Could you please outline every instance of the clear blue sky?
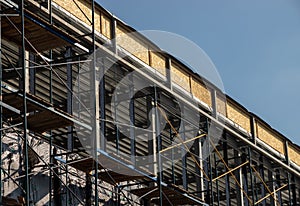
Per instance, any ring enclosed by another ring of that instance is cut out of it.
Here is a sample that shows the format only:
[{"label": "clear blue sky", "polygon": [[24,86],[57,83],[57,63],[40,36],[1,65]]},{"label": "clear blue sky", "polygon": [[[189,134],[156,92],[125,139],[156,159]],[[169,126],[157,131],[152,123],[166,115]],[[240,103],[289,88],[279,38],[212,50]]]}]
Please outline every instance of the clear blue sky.
[{"label": "clear blue sky", "polygon": [[208,54],[216,66],[221,76],[226,93],[251,111],[259,116],[280,132],[300,146],[300,128],[298,116],[300,115],[300,0],[228,0],[224,1],[218,0],[153,0],[149,1],[135,0],[118,1],[114,0],[97,0],[99,4],[137,30],[159,30],[171,32],[181,35],[193,41]]}]

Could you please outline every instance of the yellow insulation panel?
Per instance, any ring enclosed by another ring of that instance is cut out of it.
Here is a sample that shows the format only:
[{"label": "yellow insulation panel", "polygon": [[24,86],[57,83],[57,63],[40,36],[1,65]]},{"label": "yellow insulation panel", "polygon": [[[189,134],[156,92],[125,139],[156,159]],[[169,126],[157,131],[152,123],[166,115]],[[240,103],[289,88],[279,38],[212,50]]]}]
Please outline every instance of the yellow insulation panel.
[{"label": "yellow insulation panel", "polygon": [[174,64],[172,64],[171,67],[171,75],[172,81],[181,87],[185,90],[189,92],[190,92],[190,78],[188,74],[181,69],[178,65]]},{"label": "yellow insulation panel", "polygon": [[162,56],[155,52],[151,51],[150,50],[151,64],[150,66],[154,68],[157,71],[163,75],[166,76],[166,59]]},{"label": "yellow insulation panel", "polygon": [[245,112],[238,108],[228,101],[226,106],[227,110],[227,117],[234,122],[240,126],[244,129],[249,132],[251,132],[250,123],[250,116]]},{"label": "yellow insulation panel", "polygon": [[101,33],[106,37],[110,39],[111,39],[111,21],[110,17],[102,13],[101,16]]},{"label": "yellow insulation panel", "polygon": [[147,45],[146,45],[129,33],[127,35],[127,31],[120,26],[118,24],[116,31],[117,39],[116,37],[117,44],[141,60],[145,63],[149,65],[149,56],[148,49]]},{"label": "yellow insulation panel", "polygon": [[101,32],[101,12],[99,10],[95,10],[95,29],[96,31]]},{"label": "yellow insulation panel", "polygon": [[259,122],[257,122],[256,125],[256,129],[258,138],[264,142],[277,151],[284,155],[285,154],[284,149],[284,141],[279,137],[274,134],[271,129],[269,129],[263,125]]},{"label": "yellow insulation panel", "polygon": [[[53,0],[56,4],[60,6],[86,24],[90,26],[93,26],[91,25],[92,19],[92,14],[91,3],[88,2],[84,0],[57,0]],[[109,16],[103,14],[102,15],[100,10],[99,9],[95,9],[95,30],[101,33],[105,36],[110,39],[111,37],[111,21]],[[77,3],[75,5],[74,1]]]},{"label": "yellow insulation panel", "polygon": [[191,87],[193,96],[205,103],[209,106],[212,107],[211,97],[211,93],[210,90],[208,90],[204,84],[192,78],[191,81]]},{"label": "yellow insulation panel", "polygon": [[[220,97],[220,95],[217,95],[216,104],[217,108],[217,112],[218,112],[223,115],[226,116],[226,101],[225,97]],[[225,96],[224,94],[223,96]]]},{"label": "yellow insulation panel", "polygon": [[288,150],[289,159],[295,163],[300,166],[300,151],[295,148],[291,146],[290,147],[289,145]]},{"label": "yellow insulation panel", "polygon": [[[87,1],[81,0],[75,0],[76,4],[72,1],[74,0],[53,0],[53,2],[54,2],[63,8],[70,13],[75,16],[83,22],[90,26],[91,26],[90,20],[91,21],[92,19],[92,14],[91,3],[90,5]],[[86,17],[87,15],[88,19]],[[79,9],[78,7],[79,5]]]}]

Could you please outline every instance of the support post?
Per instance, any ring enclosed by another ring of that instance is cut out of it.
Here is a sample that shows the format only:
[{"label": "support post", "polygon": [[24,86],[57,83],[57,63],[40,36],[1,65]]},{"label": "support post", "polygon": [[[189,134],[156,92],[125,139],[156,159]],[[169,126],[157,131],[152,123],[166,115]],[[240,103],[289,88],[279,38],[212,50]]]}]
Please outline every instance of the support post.
[{"label": "support post", "polygon": [[[268,186],[273,193],[275,190],[274,180],[275,178],[272,171],[268,170],[268,178],[269,184]],[[271,205],[270,203],[271,206],[275,206],[276,199],[275,201],[275,199],[271,197],[270,201]],[[276,194],[273,195],[276,197]]]},{"label": "support post", "polygon": [[111,28],[111,34],[112,44],[112,48],[114,53],[117,54],[117,40],[116,31],[117,25],[117,21],[113,15],[112,14],[111,23],[112,21]]},{"label": "support post", "polygon": [[[241,206],[244,206],[245,205],[244,201],[244,197],[243,197],[244,195],[242,191],[243,186],[242,175],[242,168],[239,168],[239,169],[235,171],[235,175],[237,179],[238,180],[241,187],[241,188],[236,184],[237,198],[237,202],[239,202]],[[236,165],[240,165],[241,163],[240,155],[238,151],[236,150],[234,150],[234,156],[239,158],[235,158],[235,163]]]},{"label": "support post", "polygon": [[[0,205],[4,205],[2,203],[2,189],[3,185],[2,178],[2,115],[0,115]],[[2,29],[1,31],[2,23],[2,18],[0,15],[0,101],[2,101]],[[2,114],[2,107],[0,104],[0,114]],[[1,9],[1,3],[0,5],[0,11]]]},{"label": "support post", "polygon": [[252,141],[255,145],[256,143],[256,136],[255,123],[255,119],[252,115],[250,118],[250,128],[252,137]]},{"label": "support post", "polygon": [[25,198],[26,202],[26,206],[30,206],[30,197],[29,178],[28,167],[29,163],[28,156],[28,143],[27,124],[27,106],[26,93],[26,89],[25,89],[27,85],[26,83],[28,78],[26,69],[25,64],[25,38],[24,11],[24,0],[21,0],[20,4],[21,16],[21,32],[22,38],[21,36],[22,43],[21,60],[22,64],[23,78],[23,119],[24,141],[24,148],[25,162],[24,166],[25,172],[25,186],[26,196]]},{"label": "support post", "polygon": [[[226,199],[226,205],[229,206],[231,205],[230,190],[230,181],[228,173],[225,177],[225,182],[227,183],[225,183]],[[225,131],[224,135],[225,141],[223,143],[223,150],[224,160],[227,166],[228,164],[228,149],[226,133]],[[227,169],[226,172],[228,171]]]},{"label": "support post", "polygon": [[86,173],[86,183],[85,187],[86,195],[86,206],[90,206],[92,205],[91,201],[92,193],[92,182],[90,174],[87,171]]},{"label": "support post", "polygon": [[[203,147],[202,154],[206,156],[206,159],[204,160],[203,161],[204,172],[209,175],[210,179],[210,181],[206,179],[205,180],[204,184],[205,184],[206,195],[205,196],[205,202],[212,205],[211,199],[211,195],[214,193],[211,191],[210,184],[212,183],[211,179],[212,181],[211,175],[208,174],[211,174],[210,165],[210,155],[206,155],[209,154],[210,154],[209,140],[209,136],[207,135],[204,142],[202,142],[202,149]],[[204,127],[200,127],[201,129],[204,128],[204,129],[207,133],[208,123],[206,116],[205,118],[204,116],[205,120],[205,125],[202,126]],[[207,152],[205,153],[203,154],[203,152]]]},{"label": "support post", "polygon": [[[281,180],[280,171],[278,170],[275,171],[276,175],[276,188],[280,188],[281,184]],[[282,199],[281,190],[278,190],[277,193],[278,201],[281,206],[282,204]]]},{"label": "support post", "polygon": [[[187,163],[187,158],[184,144],[182,144],[181,147],[181,154],[186,154],[184,155],[182,155],[182,173],[183,187],[186,191],[188,187],[187,175],[187,169],[186,171]],[[181,135],[180,136],[179,138],[182,138],[183,142],[186,140],[185,129],[185,123],[183,120],[181,123],[181,131],[179,131]],[[183,104],[181,105],[182,111],[181,110],[182,114],[184,117],[184,112],[185,108]]]},{"label": "support post", "polygon": [[[291,188],[292,192],[291,190],[292,194],[292,204],[290,204],[294,206],[297,205],[297,196],[296,188],[295,175],[292,175],[291,179],[292,183]],[[299,199],[300,197],[300,196],[298,196]]]},{"label": "support post", "polygon": [[[67,64],[67,85],[69,89],[68,88],[67,95],[67,111],[71,116],[72,114],[72,97],[73,99],[72,90],[73,92],[72,83],[72,77],[73,75],[72,70],[72,66],[71,64]],[[73,136],[72,134],[73,130],[72,126],[69,126],[68,129],[68,139],[67,143],[68,151],[72,151],[73,149]],[[66,61],[69,62],[72,60],[68,57],[71,57],[72,53],[72,49],[71,47],[67,47],[65,56],[68,60]]]},{"label": "support post", "polygon": [[[216,199],[218,206],[220,205],[220,196],[219,183],[219,179],[216,179]],[[215,165],[214,166],[215,176],[217,177],[219,173],[218,172],[218,163],[216,158],[216,154],[214,152],[214,161]],[[226,183],[227,185],[227,182]]]},{"label": "support post", "polygon": [[290,165],[290,161],[288,147],[289,149],[289,142],[287,141],[285,141],[284,148],[285,156],[285,158],[287,165],[291,166]]},{"label": "support post", "polygon": [[162,206],[163,206],[163,198],[162,181],[163,177],[162,172],[162,165],[160,151],[162,149],[161,142],[161,137],[158,133],[160,130],[160,123],[158,105],[158,93],[156,85],[154,88],[154,92],[155,110],[155,130],[157,146],[157,155],[158,161],[157,159],[158,167],[157,182],[159,190],[159,205]]},{"label": "support post", "polygon": [[153,112],[150,114],[152,115],[148,114],[152,111],[155,111],[151,109],[153,108],[155,103],[151,97],[149,96],[147,96],[147,113],[148,115],[147,116],[152,119],[148,119],[150,120],[148,121],[152,123],[152,133],[149,132],[148,135],[148,146],[149,158],[148,163],[149,161],[150,167],[148,168],[152,168],[149,170],[152,171],[156,176],[157,172],[158,174],[156,165],[157,161],[157,146],[155,128],[155,113]]},{"label": "support post", "polygon": [[[72,114],[72,97],[73,99],[72,90],[73,92],[72,83],[72,64],[68,64],[66,65],[67,69],[67,87],[68,85],[67,94],[67,111],[71,116]],[[68,126],[68,133],[67,146],[68,152],[72,152],[73,150],[73,128],[72,126]],[[70,62],[71,60],[72,59],[68,58],[72,56],[72,48],[68,46],[66,49],[65,57],[67,58],[67,62]],[[69,190],[67,190],[66,193],[66,205],[68,205],[70,196]],[[66,182],[68,185],[68,177],[69,179],[68,170],[68,165],[66,165]],[[67,153],[66,158],[67,163],[68,161],[68,157],[69,155]]]},{"label": "support post", "polygon": [[[247,165],[246,165],[242,167],[242,175],[243,185],[242,187],[246,194],[249,194],[249,184],[248,179],[247,175],[248,177]],[[241,162],[243,162],[247,161],[247,154],[243,153],[241,156]],[[244,204],[245,206],[249,206],[250,204],[250,202],[246,196],[244,196]]]},{"label": "support post", "polygon": [[250,177],[250,181],[252,196],[252,201],[253,205],[255,201],[254,189],[253,176],[253,170],[251,166],[252,164],[252,152],[250,147],[248,147],[248,155],[249,167]]},{"label": "support post", "polygon": [[[196,163],[195,162],[196,173],[200,176],[196,178],[196,180],[197,190],[200,192],[196,194],[203,200],[204,198],[204,187],[203,182],[204,184],[203,177],[203,171],[198,167]],[[195,141],[195,147],[196,155],[200,158],[198,159],[200,167],[203,168],[203,159],[202,151],[201,140],[197,139]]]},{"label": "support post", "polygon": [[[54,175],[53,182],[53,187],[54,205],[57,206],[61,206],[61,196],[60,192],[61,184],[59,179],[60,178],[56,176],[58,175]],[[52,161],[54,165],[57,165],[57,160],[54,158],[57,154],[57,149],[55,148],[54,147],[53,152]],[[55,167],[53,170],[53,171],[55,174],[59,174],[59,168]]]},{"label": "support post", "polygon": [[[50,80],[49,89],[49,93],[50,103],[53,103],[53,93],[52,82],[53,76],[52,78],[53,73],[52,68],[52,62],[50,62],[49,78]],[[52,199],[52,188],[54,184],[53,173],[51,169],[49,171],[49,177],[50,175],[49,182],[49,201],[51,205]],[[49,162],[51,168],[53,165],[52,151],[53,143],[52,131],[50,131],[49,151]],[[50,49],[49,54],[50,59],[52,59],[52,49],[51,51]]]},{"label": "support post", "polygon": [[[263,157],[260,157],[259,173],[263,181],[265,181],[264,170]],[[260,186],[261,190],[261,197],[267,196],[266,195],[265,187],[263,183],[261,183],[261,188]],[[266,200],[265,200],[261,202],[262,206],[266,206]]]},{"label": "support post", "polygon": [[117,199],[117,206],[121,206],[121,194],[120,196],[121,190],[120,185],[117,185],[116,187],[116,191],[117,195],[116,193]]},{"label": "support post", "polygon": [[211,93],[212,106],[213,108],[212,116],[217,119],[218,115],[217,114],[217,92],[214,88]]},{"label": "support post", "polygon": [[[104,77],[105,63],[103,58],[102,60],[102,68],[100,68],[100,75],[102,78],[99,83],[98,79],[97,81],[98,83],[96,84],[100,85],[100,89],[97,85],[96,88],[97,90],[95,95],[97,103],[97,107],[96,111],[97,111],[96,115],[98,115],[96,117],[98,120],[95,124],[98,125],[98,137],[100,140],[97,144],[99,149],[100,148],[102,149],[100,150],[106,151],[106,136],[105,138],[106,122],[103,120],[106,118],[105,103],[105,75]],[[102,120],[100,121],[99,121],[100,118]],[[100,128],[99,130],[99,126],[100,124]],[[99,102],[100,100],[100,104]],[[99,113],[100,110],[100,114]]]},{"label": "support post", "polygon": [[288,188],[288,193],[289,199],[288,203],[289,201],[289,206],[293,205],[292,204],[292,189],[291,180],[291,176],[289,172],[287,172],[287,176]]},{"label": "support post", "polygon": [[209,139],[212,138],[208,135],[207,134],[208,140],[208,145],[209,159],[208,157],[209,163],[208,161],[209,167],[209,171],[210,169],[209,173],[210,185],[209,190],[211,191],[210,195],[211,195],[210,197],[211,205],[214,205],[214,199],[213,184],[213,180],[212,182],[213,176],[213,174],[212,170],[213,172],[212,161],[212,150],[211,152],[210,147],[209,145],[211,140]]},{"label": "support post", "polygon": [[167,67],[166,70],[166,74],[168,86],[172,92],[173,88],[172,87],[172,71],[171,73],[172,62],[170,57],[169,57],[167,58],[166,59],[166,64],[167,62],[166,67]]},{"label": "support post", "polygon": [[[131,152],[131,162],[134,167],[136,166],[136,162],[135,145],[135,125],[135,117],[134,112],[135,114],[134,103],[134,98],[128,100],[131,102],[129,103],[129,107],[130,125],[130,129],[129,127],[130,132],[130,136]],[[134,85],[133,74],[130,74],[129,80],[130,78],[129,94],[129,98],[134,96]]]},{"label": "support post", "polygon": [[[29,70],[29,91],[31,94],[35,94],[35,76],[36,70],[35,68],[31,68]],[[30,53],[29,56],[30,62],[34,62],[35,62],[35,58],[34,54]],[[29,64],[30,67],[33,66],[33,65],[34,64],[30,63]]]},{"label": "support post", "polygon": [[[104,137],[100,139],[100,127],[101,127],[101,136],[104,135],[105,129],[103,126],[103,119],[105,118],[104,113],[105,108],[104,93],[105,88],[104,83],[104,79],[101,81],[100,86],[101,92],[100,96],[101,100],[99,105],[99,81],[97,75],[97,70],[99,70],[100,69],[103,73],[104,68],[97,68],[96,65],[96,61],[97,55],[96,57],[95,35],[95,0],[91,0],[92,14],[92,21],[91,19],[92,27],[92,60],[91,65],[92,63],[91,76],[91,89],[92,93],[91,100],[91,107],[93,108],[92,113],[92,133],[91,137],[93,138],[91,142],[93,143],[92,152],[95,159],[96,157],[95,166],[94,164],[95,178],[95,205],[99,206],[98,205],[98,198],[99,200],[98,193],[98,149],[100,149],[100,146],[106,146],[102,144],[102,139],[104,139]],[[101,103],[101,126],[100,126],[99,117],[99,106]]]},{"label": "support post", "polygon": [[52,25],[53,24],[52,19],[52,0],[48,0],[48,5],[49,15],[48,19],[49,17],[49,23]]},{"label": "support post", "polygon": [[[116,154],[119,155],[120,153],[120,137],[119,124],[115,124],[115,125],[116,139],[115,145],[116,149]],[[116,122],[119,122],[118,118],[117,109],[118,99],[118,95],[114,95],[113,99],[112,99],[114,111],[114,117]],[[117,76],[117,70],[119,69],[118,65],[113,65],[114,71],[114,77],[116,80]]]}]

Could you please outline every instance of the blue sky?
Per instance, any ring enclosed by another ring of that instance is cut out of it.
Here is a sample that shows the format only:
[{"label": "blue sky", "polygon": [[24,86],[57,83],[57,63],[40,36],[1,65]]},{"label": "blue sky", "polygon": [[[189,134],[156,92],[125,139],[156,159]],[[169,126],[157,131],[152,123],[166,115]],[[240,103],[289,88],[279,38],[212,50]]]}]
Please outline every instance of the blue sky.
[{"label": "blue sky", "polygon": [[121,1],[113,0],[97,0],[97,2],[118,17],[137,30],[159,30],[171,32],[184,36],[194,42],[205,51],[215,64],[223,82],[226,93],[251,111],[259,116],[280,132],[300,146],[300,127],[298,117],[300,113],[300,97],[299,93],[300,83],[300,2],[296,0],[228,0],[224,1],[216,0],[192,0],[186,1],[180,0],[154,0],[150,1],[132,0]]}]

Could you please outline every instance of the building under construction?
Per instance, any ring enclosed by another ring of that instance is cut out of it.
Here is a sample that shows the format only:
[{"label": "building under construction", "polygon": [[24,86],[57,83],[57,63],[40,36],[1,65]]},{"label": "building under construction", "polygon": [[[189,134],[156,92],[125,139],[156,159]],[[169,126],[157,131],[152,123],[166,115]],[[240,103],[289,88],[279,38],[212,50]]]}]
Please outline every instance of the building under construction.
[{"label": "building under construction", "polygon": [[[0,0],[1,20],[1,67],[0,71],[1,83],[0,92],[1,126],[0,130],[1,142],[1,205],[186,205],[271,205],[300,205],[300,147],[293,143],[258,117],[239,104],[199,74],[194,73],[188,66],[173,56],[159,49],[154,43],[114,16],[92,0]],[[138,90],[136,82],[140,79],[147,85]],[[134,32],[124,40],[117,37]]]}]

